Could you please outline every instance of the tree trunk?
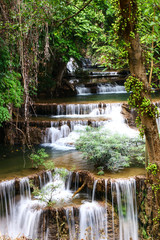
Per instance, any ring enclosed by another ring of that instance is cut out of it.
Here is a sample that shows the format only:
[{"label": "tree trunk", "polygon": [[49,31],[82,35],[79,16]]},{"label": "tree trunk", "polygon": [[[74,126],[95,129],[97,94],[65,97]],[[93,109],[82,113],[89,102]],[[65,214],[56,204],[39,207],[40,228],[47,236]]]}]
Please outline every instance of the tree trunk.
[{"label": "tree trunk", "polygon": [[[128,55],[129,59],[129,64],[131,75],[138,79],[142,82],[144,87],[140,94],[142,99],[145,97],[147,99],[151,100],[150,93],[150,87],[148,81],[144,64],[144,60],[142,50],[139,39],[139,36],[136,30],[137,26],[137,20],[138,16],[137,5],[136,1],[132,0],[119,0],[120,4],[120,9],[122,17],[122,32],[123,38],[127,44]],[[146,138],[146,142],[148,151],[148,154],[150,162],[156,162],[160,161],[160,145],[159,134],[157,126],[156,119],[153,115],[153,117],[146,113],[142,115],[141,111],[139,108],[140,114],[139,114],[143,127],[144,125],[144,133]],[[151,108],[154,109],[154,106],[151,102]]]},{"label": "tree trunk", "polygon": [[54,77],[56,81],[56,86],[57,88],[61,88],[62,86],[62,81],[64,74],[64,73],[66,69],[67,63],[62,61],[63,60],[58,60],[60,61],[56,61],[54,68]]}]

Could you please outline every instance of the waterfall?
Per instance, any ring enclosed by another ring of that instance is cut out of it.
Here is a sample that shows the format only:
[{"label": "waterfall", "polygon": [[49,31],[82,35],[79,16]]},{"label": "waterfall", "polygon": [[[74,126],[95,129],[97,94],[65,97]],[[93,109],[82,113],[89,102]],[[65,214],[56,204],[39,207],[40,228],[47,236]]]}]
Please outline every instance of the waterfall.
[{"label": "waterfall", "polygon": [[31,194],[30,189],[29,180],[26,176],[24,179],[23,177],[20,181],[20,195],[21,199],[24,198],[31,199]]},{"label": "waterfall", "polygon": [[72,178],[72,172],[69,172],[65,185],[66,185],[66,190],[70,190],[71,186]]},{"label": "waterfall", "polygon": [[97,76],[102,77],[117,77],[118,75],[118,73],[116,72],[92,72],[91,71],[90,76],[95,77],[99,77]]},{"label": "waterfall", "polygon": [[92,199],[93,202],[95,198],[96,184],[97,186],[97,180],[95,180],[93,186]]},{"label": "waterfall", "polygon": [[66,215],[69,231],[69,240],[75,240],[77,236],[76,231],[75,225],[74,212],[73,207],[69,207],[71,208],[67,208],[66,211]]},{"label": "waterfall", "polygon": [[67,70],[71,73],[75,72],[75,71],[78,67],[78,66],[74,59],[72,58],[70,58],[69,62],[67,64]]},{"label": "waterfall", "polygon": [[159,113],[159,116],[156,120],[159,132],[160,132],[160,108],[159,103],[155,104],[157,105]]},{"label": "waterfall", "polygon": [[70,115],[82,115],[89,114],[96,108],[98,108],[98,104],[97,103],[93,103],[91,104],[74,104],[60,105],[62,104],[58,105],[57,106],[57,115],[53,117],[61,117],[65,116],[65,118],[68,114],[71,117]]},{"label": "waterfall", "polygon": [[67,137],[69,135],[70,131],[70,129],[68,125],[64,125],[62,126],[61,127],[61,131],[60,129],[61,133],[61,137]]},{"label": "waterfall", "polygon": [[[16,238],[18,236],[24,235],[29,238],[33,239],[37,239],[39,237],[39,233],[38,233],[40,218],[43,211],[42,208],[46,205],[38,200],[32,200],[31,197],[29,179],[30,178],[26,177],[19,180],[19,198],[15,193],[16,189],[15,188],[15,180],[7,181],[0,183],[0,234]],[[43,173],[42,177],[39,176],[40,183],[40,187],[46,185],[52,181],[52,172],[48,171]]]},{"label": "waterfall", "polygon": [[138,240],[138,227],[136,199],[136,184],[134,179],[127,180],[123,180],[119,179],[120,180],[116,180],[115,184],[117,196],[118,213],[119,217],[119,240],[128,240],[132,239],[134,240]]},{"label": "waterfall", "polygon": [[55,143],[58,139],[67,137],[69,135],[70,131],[70,130],[69,126],[65,124],[66,125],[61,126],[61,128],[59,129],[54,127],[48,128],[47,127],[46,132],[44,140],[45,143]]},{"label": "waterfall", "polygon": [[76,87],[76,88],[78,95],[87,95],[91,94],[91,92],[90,88],[86,87],[83,85],[79,86]]},{"label": "waterfall", "polygon": [[113,84],[115,85],[108,83],[106,84],[99,84],[97,87],[97,93],[100,94],[104,94],[119,93],[128,93],[125,91],[125,87],[123,86],[117,85],[119,84]]},{"label": "waterfall", "polygon": [[14,218],[15,200],[15,180],[11,180],[9,181],[5,181],[0,183],[0,232],[2,232],[1,228],[3,229],[4,233],[7,232],[8,227],[10,223],[10,217],[13,218]]},{"label": "waterfall", "polygon": [[112,226],[113,236],[113,240],[115,240],[115,234],[114,227],[115,229],[114,222],[114,189],[113,188],[114,186],[111,180],[111,191],[112,205]]},{"label": "waterfall", "polygon": [[[138,240],[138,222],[136,200],[136,184],[135,180],[131,178],[132,179],[116,179],[115,181],[111,181],[111,198],[108,195],[109,192],[107,188],[109,187],[108,180],[105,180],[105,204],[96,202],[95,199],[95,193],[97,184],[97,180],[95,180],[93,185],[92,200],[91,202],[83,201],[79,208],[79,215],[75,212],[73,207],[67,207],[65,212],[69,231],[69,240],[82,240],[80,239],[88,240],[131,240]],[[60,169],[55,169],[54,178],[49,170],[40,178],[43,196],[42,200],[39,195],[32,200],[30,191],[29,178],[26,177],[19,180],[19,191],[20,195],[19,199],[15,194],[15,180],[0,182],[0,200],[1,205],[0,220],[0,231],[2,235],[7,235],[13,238],[23,235],[33,240],[38,239],[43,235],[43,227],[40,227],[43,216],[43,209],[46,205],[46,202],[49,198],[58,203],[65,201],[66,203],[71,200],[73,193],[70,189],[71,188],[73,173]],[[44,234],[44,239],[47,240],[51,234],[51,227],[48,225]],[[79,176],[78,172],[75,176],[75,185],[73,185],[74,190],[78,189],[79,181]],[[112,205],[108,205],[108,199],[111,199]],[[68,174],[66,185],[64,177]],[[116,211],[118,215],[114,212]]]},{"label": "waterfall", "polygon": [[[124,119],[121,113],[122,107],[120,103],[104,104],[106,103],[96,103],[92,104],[72,104],[62,105],[57,106],[58,112],[59,115],[53,116],[56,118],[62,118],[60,117],[69,118],[67,117],[74,118],[80,118],[77,120],[69,120],[60,121],[58,127],[54,127],[51,121],[51,127],[46,129],[45,135],[43,141],[46,146],[50,146],[56,149],[65,151],[68,150],[75,149],[74,145],[76,140],[78,139],[81,133],[85,131],[86,127],[88,126],[96,127],[103,126],[101,129],[102,133],[107,130],[111,131],[113,133],[117,133],[126,135],[130,137],[137,137],[139,133],[137,130],[132,129],[126,124]],[[81,118],[89,118],[85,119],[81,120]],[[101,118],[99,122],[97,118]],[[97,119],[92,120],[92,118],[96,118]],[[65,114],[66,115],[60,115]]]},{"label": "waterfall", "polygon": [[107,185],[108,181],[109,180],[105,179],[105,203],[106,213],[105,222],[106,220],[105,226],[106,224],[105,232],[105,236],[107,240],[108,232],[108,221],[107,208],[107,199],[108,201],[107,196]]},{"label": "waterfall", "polygon": [[[38,238],[37,233],[37,232],[41,210],[37,208],[37,203],[35,200],[34,203],[31,199],[29,180],[28,178],[27,178],[20,179],[19,187],[20,189],[20,199],[18,202],[16,201],[15,188],[15,181],[13,180],[0,183],[0,188],[1,194],[0,192],[1,200],[1,211],[5,213],[2,217],[1,215],[0,224],[0,231],[2,235],[7,235],[13,237],[24,235],[32,239]],[[5,204],[2,203],[4,202]]]},{"label": "waterfall", "polygon": [[79,240],[83,239],[86,240],[100,240],[105,239],[105,228],[106,230],[105,221],[105,208],[98,204],[98,203],[94,201],[92,202],[86,202],[80,206],[80,214],[79,218],[80,220],[79,229],[80,227],[79,234]]}]

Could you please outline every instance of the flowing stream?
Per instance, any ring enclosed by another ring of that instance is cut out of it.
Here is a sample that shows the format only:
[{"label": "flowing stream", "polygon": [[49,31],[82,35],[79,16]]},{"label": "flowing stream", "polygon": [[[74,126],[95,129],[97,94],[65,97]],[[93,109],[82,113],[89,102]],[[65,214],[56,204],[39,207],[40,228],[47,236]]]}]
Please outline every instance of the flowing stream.
[{"label": "flowing stream", "polygon": [[[57,168],[53,176],[49,170],[43,177],[39,177],[39,181],[42,193],[32,198],[31,195],[29,178],[23,178],[19,180],[19,198],[16,193],[17,189],[14,180],[6,181],[0,183],[0,200],[1,204],[0,227],[0,231],[2,235],[7,235],[11,237],[15,237],[23,235],[31,239],[43,239],[44,234],[46,240],[49,239],[49,233],[52,229],[49,224],[45,233],[41,222],[44,209],[49,199],[59,204],[60,202],[67,203],[71,202],[73,193],[79,188],[79,177],[77,172],[74,186],[71,191],[72,177],[72,173],[66,171],[66,176],[65,178],[61,176],[62,170]],[[107,179],[105,182],[105,204],[95,201],[97,180],[95,180],[93,188],[92,197],[88,196],[88,200],[82,200],[79,209],[79,213],[77,223],[75,220],[75,211],[74,207],[65,207],[65,215],[67,220],[69,232],[69,239],[72,240],[76,239],[79,240],[83,239],[88,240],[116,239],[123,240],[138,240],[138,225],[136,199],[136,184],[134,179],[126,179],[124,180],[118,179],[112,183],[112,192],[111,196],[112,200],[111,212],[108,211],[108,202],[109,196],[107,196]],[[117,211],[116,213],[115,206],[117,206]],[[43,199],[41,195],[41,194],[43,194]]]},{"label": "flowing stream", "polygon": [[[125,122],[125,120],[121,114],[122,108],[120,103],[104,104],[106,103],[92,103],[88,104],[77,104],[57,105],[57,115],[52,115],[53,119],[61,119],[60,126],[56,126],[56,124],[51,121],[51,127],[46,129],[46,133],[44,139],[44,146],[51,146],[57,149],[66,150],[74,149],[74,145],[75,141],[79,138],[80,134],[85,131],[87,126],[97,127],[102,126],[102,132],[108,130],[113,133],[117,133],[126,135],[130,137],[138,137],[138,131],[130,128]],[[65,118],[71,119],[69,122]],[[75,118],[77,120],[72,120]]]},{"label": "flowing stream", "polygon": [[[53,239],[58,240],[64,239],[67,240],[138,240],[138,224],[136,194],[136,182],[134,178],[122,179],[109,179],[109,177],[105,177],[104,196],[103,200],[99,199],[98,190],[98,179],[94,180],[92,192],[86,187],[82,193],[78,193],[72,198],[74,194],[80,186],[80,177],[78,172],[76,172],[74,183],[72,171],[56,168],[53,175],[49,170],[38,178],[40,192],[38,189],[36,196],[32,194],[32,183],[28,177],[0,182],[0,236],[5,235],[14,238],[25,235],[23,236],[34,240],[38,239],[49,240]],[[107,83],[99,83],[96,87],[96,93],[100,102],[85,102],[65,103],[54,104],[54,109],[52,104],[41,106],[48,117],[52,118],[51,125],[52,126],[45,128],[42,147],[49,147],[52,152],[69,152],[75,151],[75,142],[84,131],[89,127],[95,128],[100,127],[101,134],[108,129],[112,133],[117,133],[134,138],[138,136],[138,131],[129,127],[126,122],[121,113],[122,109],[122,103],[117,103],[101,102],[110,94],[124,94],[126,100],[126,93],[123,86]],[[81,84],[77,89],[78,97],[82,98],[88,95],[92,100],[92,89]],[[68,163],[63,154],[59,162],[65,160],[64,166],[71,164],[72,160],[71,155],[68,155]],[[73,58],[67,66],[71,73],[78,67],[73,65]],[[117,76],[116,72],[104,73],[101,76]],[[61,236],[63,227],[65,230],[65,237]],[[92,76],[97,76],[98,73],[92,71]],[[79,153],[75,152],[76,158]],[[47,206],[53,207],[48,209]],[[89,166],[90,171],[92,166]],[[82,164],[85,166],[82,160]]]}]

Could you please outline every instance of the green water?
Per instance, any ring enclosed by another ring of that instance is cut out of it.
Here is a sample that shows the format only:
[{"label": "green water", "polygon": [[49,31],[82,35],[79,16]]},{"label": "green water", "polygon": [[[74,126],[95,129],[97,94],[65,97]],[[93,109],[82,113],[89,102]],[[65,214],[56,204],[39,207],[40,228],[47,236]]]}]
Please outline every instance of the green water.
[{"label": "green water", "polygon": [[45,99],[41,99],[37,100],[37,102],[48,103],[54,102],[55,103],[69,103],[86,102],[99,102],[103,101],[108,102],[120,102],[127,101],[128,97],[129,97],[129,93],[123,93],[119,94],[99,94],[81,95],[73,97],[63,98],[59,98]]},{"label": "green water", "polygon": [[[124,102],[128,101],[128,99],[130,95],[130,93],[112,93],[110,94],[97,94],[83,95],[79,95],[70,97],[62,98],[42,99],[38,99],[37,102],[48,103],[73,103],[96,102],[102,102],[102,101],[110,103],[119,102]],[[152,99],[155,100],[159,100],[160,98],[160,91],[156,91],[158,92],[152,93]]]},{"label": "green water", "polygon": [[[30,175],[38,172],[43,169],[42,168],[38,169],[32,169],[31,166],[31,162],[28,157],[31,152],[30,150],[26,149],[21,149],[23,148],[19,146],[17,147],[8,147],[1,145],[0,146],[0,180],[12,179],[16,177],[22,177]],[[51,160],[55,163],[55,167],[59,167],[59,168],[63,167],[69,170],[88,170],[95,174],[95,176],[99,178],[101,176],[98,176],[96,171],[95,171],[94,167],[87,163],[82,157],[81,153],[75,150],[64,151],[56,150],[51,147],[45,147],[46,152],[50,155],[49,156],[47,160]],[[104,176],[101,177],[110,178],[118,178],[120,177],[125,178],[137,175],[144,175],[146,171],[142,168],[129,168],[116,173],[106,172]],[[41,148],[43,146],[37,146],[37,148]]]},{"label": "green water", "polygon": [[[12,147],[8,146],[0,145],[0,180],[5,179],[10,179],[16,177],[22,177],[34,173],[38,171],[31,168],[31,163],[28,157],[30,153],[29,149],[24,149],[20,146],[16,146]],[[94,168],[87,164],[85,160],[83,160],[81,154],[74,150],[66,151],[55,150],[54,148],[50,147],[46,147],[46,151],[47,151],[49,155],[49,159],[54,161],[56,167],[64,167],[70,170],[89,170],[94,172]],[[93,102],[97,101],[99,102],[103,101],[110,102],[122,102],[127,100],[129,96],[129,93],[123,93],[119,94],[96,94],[72,97],[68,98],[47,100],[50,102],[55,102],[59,103],[66,102],[64,103],[73,102],[77,103],[80,102]],[[144,169],[132,168],[133,169],[128,169],[116,174],[106,173],[105,177],[127,177],[135,175],[144,174]],[[159,97],[159,92],[153,93],[153,98],[157,100]],[[42,146],[38,146],[38,148],[40,147]]]}]

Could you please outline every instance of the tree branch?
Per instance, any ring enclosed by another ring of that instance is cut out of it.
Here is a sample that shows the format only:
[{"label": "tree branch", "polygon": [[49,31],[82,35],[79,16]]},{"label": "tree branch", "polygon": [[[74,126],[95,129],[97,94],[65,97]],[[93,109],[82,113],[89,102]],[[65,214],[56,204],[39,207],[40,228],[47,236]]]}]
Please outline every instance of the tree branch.
[{"label": "tree branch", "polygon": [[75,195],[79,193],[85,186],[86,184],[86,180],[81,187],[79,187],[77,191],[73,194],[72,199],[73,199]]},{"label": "tree branch", "polygon": [[72,15],[67,17],[67,18],[60,20],[58,21],[62,21],[58,26],[58,27],[62,25],[63,23],[64,25],[64,21],[65,22],[72,18],[76,16],[88,6],[93,0],[90,0],[85,4],[84,5],[80,10],[79,8],[79,11]]}]

